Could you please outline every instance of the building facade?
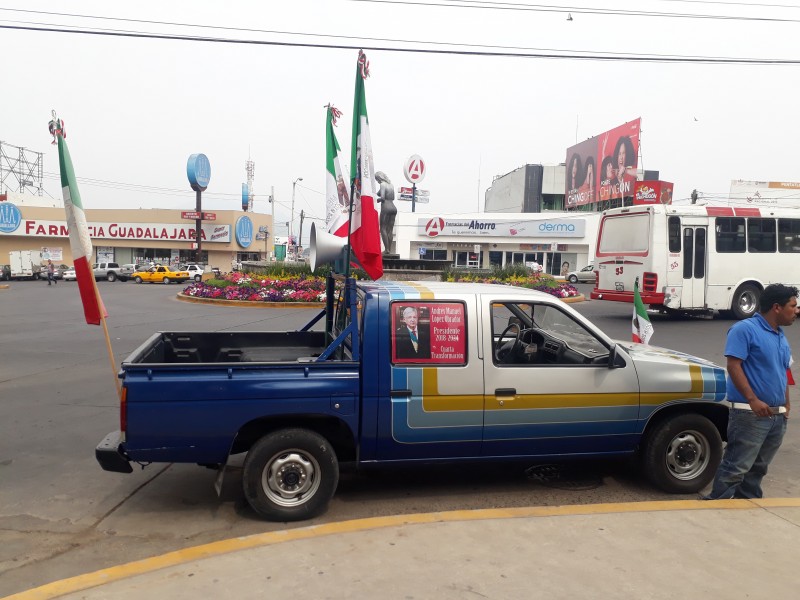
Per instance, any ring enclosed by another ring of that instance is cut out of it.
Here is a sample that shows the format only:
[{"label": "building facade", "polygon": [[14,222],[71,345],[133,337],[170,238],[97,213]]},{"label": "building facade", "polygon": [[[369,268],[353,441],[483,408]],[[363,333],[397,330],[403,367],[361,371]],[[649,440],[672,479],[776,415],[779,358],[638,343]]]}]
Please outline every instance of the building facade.
[{"label": "building facade", "polygon": [[584,267],[593,260],[600,213],[549,212],[545,213],[482,213],[451,215],[438,215],[434,213],[398,213],[395,225],[394,249],[401,259],[447,260],[456,267],[489,269],[495,266],[501,267],[521,263],[530,265],[535,262],[542,266],[547,274],[560,275],[563,269],[572,270]]},{"label": "building facade", "polygon": [[[195,220],[182,218],[182,211],[169,209],[86,209],[85,213],[94,253],[93,262],[141,263],[154,262],[173,265],[194,261],[226,271],[230,270],[232,264],[246,261],[265,260],[274,251],[270,236],[263,233],[273,230],[271,215],[234,210],[203,211],[214,219],[203,221],[201,231],[200,256],[198,261],[195,240]],[[55,262],[73,264],[65,213],[62,201],[9,192],[0,196],[0,263],[6,264],[10,252],[21,250],[43,251]]]}]

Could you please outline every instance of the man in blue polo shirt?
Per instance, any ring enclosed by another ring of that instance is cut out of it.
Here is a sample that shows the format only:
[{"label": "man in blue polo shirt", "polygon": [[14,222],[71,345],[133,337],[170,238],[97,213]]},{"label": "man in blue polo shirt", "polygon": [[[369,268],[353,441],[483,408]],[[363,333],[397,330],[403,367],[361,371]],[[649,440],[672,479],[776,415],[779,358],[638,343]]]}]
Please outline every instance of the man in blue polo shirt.
[{"label": "man in blue polo shirt", "polygon": [[786,430],[790,406],[787,372],[791,359],[791,350],[781,327],[791,325],[798,316],[798,288],[773,283],[765,288],[759,300],[760,313],[733,325],[728,332],[725,353],[727,360],[727,396],[730,406],[726,450],[715,476],[712,489],[706,499],[762,498],[761,482],[771,461],[779,449]]}]

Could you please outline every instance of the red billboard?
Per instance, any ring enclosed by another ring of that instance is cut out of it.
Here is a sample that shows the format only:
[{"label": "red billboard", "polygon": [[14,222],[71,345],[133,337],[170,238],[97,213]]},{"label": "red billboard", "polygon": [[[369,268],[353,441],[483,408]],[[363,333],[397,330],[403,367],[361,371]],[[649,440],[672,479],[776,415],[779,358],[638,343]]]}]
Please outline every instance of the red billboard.
[{"label": "red billboard", "polygon": [[567,149],[565,196],[566,209],[594,202],[610,200],[634,196],[634,185],[637,176],[640,129],[641,119],[636,119],[578,144]]},{"label": "red billboard", "polygon": [[634,205],[651,204],[663,204],[667,205],[672,204],[673,187],[674,183],[658,180],[651,181],[639,181],[635,183],[634,201]]}]

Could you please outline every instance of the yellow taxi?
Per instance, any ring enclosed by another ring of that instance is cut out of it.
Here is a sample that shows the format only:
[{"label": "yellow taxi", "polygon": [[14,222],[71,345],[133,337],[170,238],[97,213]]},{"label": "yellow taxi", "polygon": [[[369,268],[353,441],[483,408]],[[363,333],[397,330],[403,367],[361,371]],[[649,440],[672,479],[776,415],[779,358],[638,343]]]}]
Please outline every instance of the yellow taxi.
[{"label": "yellow taxi", "polygon": [[153,266],[146,270],[142,271],[136,271],[133,276],[133,280],[137,283],[150,282],[157,282],[167,284],[174,282],[180,283],[189,280],[191,276],[188,271],[173,271],[169,266]]}]

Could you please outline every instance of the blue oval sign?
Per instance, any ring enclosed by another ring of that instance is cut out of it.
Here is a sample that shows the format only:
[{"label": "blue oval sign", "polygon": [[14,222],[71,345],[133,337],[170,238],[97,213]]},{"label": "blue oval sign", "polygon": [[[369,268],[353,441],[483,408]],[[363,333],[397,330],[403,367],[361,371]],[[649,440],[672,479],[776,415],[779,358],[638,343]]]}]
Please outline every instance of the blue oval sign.
[{"label": "blue oval sign", "polygon": [[191,154],[187,162],[187,176],[191,185],[192,189],[203,191],[209,186],[211,172],[209,159],[203,154]]},{"label": "blue oval sign", "polygon": [[235,228],[235,235],[237,243],[242,247],[246,248],[250,246],[253,240],[253,234],[254,228],[252,220],[247,216],[242,216],[236,221]]},{"label": "blue oval sign", "polygon": [[5,233],[11,233],[17,230],[21,223],[22,218],[21,211],[13,204],[6,202],[2,202],[0,205],[0,232]]}]

